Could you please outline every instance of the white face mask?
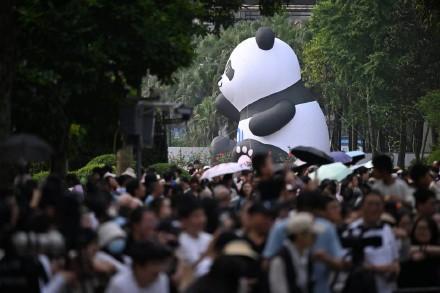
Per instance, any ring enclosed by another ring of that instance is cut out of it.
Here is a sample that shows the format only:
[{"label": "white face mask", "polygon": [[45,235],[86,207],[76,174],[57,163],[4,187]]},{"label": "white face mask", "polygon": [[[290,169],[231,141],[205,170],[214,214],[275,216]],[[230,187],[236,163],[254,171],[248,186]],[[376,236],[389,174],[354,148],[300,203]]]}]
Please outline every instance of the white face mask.
[{"label": "white face mask", "polygon": [[107,212],[108,215],[112,218],[116,217],[118,214],[118,213],[115,206],[111,206],[111,208],[110,206]]}]

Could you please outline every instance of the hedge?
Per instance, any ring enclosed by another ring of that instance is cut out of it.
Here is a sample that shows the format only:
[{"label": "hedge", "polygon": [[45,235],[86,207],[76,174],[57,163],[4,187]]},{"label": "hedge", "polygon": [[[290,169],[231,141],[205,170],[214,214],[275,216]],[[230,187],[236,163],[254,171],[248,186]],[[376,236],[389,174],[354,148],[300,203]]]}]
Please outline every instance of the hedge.
[{"label": "hedge", "polygon": [[[68,172],[76,175],[83,183],[92,172],[94,168],[101,168],[105,166],[110,166],[114,168],[116,164],[116,156],[113,154],[105,154],[96,157],[92,159],[83,167],[77,170]],[[157,163],[150,166],[150,168],[153,168],[158,174],[162,175],[171,170],[178,168],[182,173],[182,177],[190,178],[190,174],[185,170],[181,168],[174,164],[168,163]],[[49,171],[43,171],[33,174],[32,178],[37,181],[41,181],[45,179],[49,175]]]},{"label": "hedge", "polygon": [[102,165],[115,166],[116,164],[116,156],[113,154],[103,154],[105,155],[101,155],[94,158],[87,163],[86,166],[91,165]]},{"label": "hedge", "polygon": [[174,164],[170,163],[155,163],[157,164],[150,165],[149,168],[151,168],[155,170],[158,174],[162,175],[171,170],[176,168],[180,170],[183,178],[184,177],[189,178],[190,176],[190,174],[186,170],[181,168]]}]

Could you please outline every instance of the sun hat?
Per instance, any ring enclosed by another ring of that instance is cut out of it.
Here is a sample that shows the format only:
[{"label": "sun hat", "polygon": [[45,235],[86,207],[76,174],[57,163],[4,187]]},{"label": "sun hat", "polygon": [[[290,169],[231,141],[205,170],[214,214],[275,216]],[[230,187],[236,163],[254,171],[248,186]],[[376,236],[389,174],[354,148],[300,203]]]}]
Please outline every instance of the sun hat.
[{"label": "sun hat", "polygon": [[113,240],[119,238],[124,238],[126,237],[126,233],[120,228],[120,226],[113,222],[106,222],[101,225],[98,229],[98,244],[100,247],[104,247],[108,244]]},{"label": "sun hat", "polygon": [[226,245],[223,250],[223,254],[225,255],[234,256],[244,256],[248,257],[252,259],[256,259],[258,258],[258,254],[252,249],[249,243],[243,240],[234,240],[226,244]]},{"label": "sun hat", "polygon": [[136,178],[137,177],[135,172],[133,168],[130,167],[126,169],[121,175],[125,175],[129,176],[133,178]]},{"label": "sun hat", "polygon": [[323,232],[323,227],[315,222],[312,214],[307,212],[292,212],[289,216],[286,226],[286,231],[288,235],[296,235],[306,233],[318,234]]},{"label": "sun hat", "polygon": [[109,177],[116,178],[116,175],[110,172],[106,172],[103,177],[105,179]]}]

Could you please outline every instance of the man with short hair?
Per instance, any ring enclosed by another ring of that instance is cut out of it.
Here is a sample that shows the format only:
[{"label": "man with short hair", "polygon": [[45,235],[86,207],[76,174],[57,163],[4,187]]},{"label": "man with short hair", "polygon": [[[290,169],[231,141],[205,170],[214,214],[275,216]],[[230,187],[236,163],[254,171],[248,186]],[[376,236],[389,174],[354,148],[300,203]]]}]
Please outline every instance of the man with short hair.
[{"label": "man with short hair", "polygon": [[373,164],[373,175],[377,180],[372,187],[373,189],[378,191],[385,196],[385,200],[400,201],[409,205],[414,206],[414,200],[412,192],[404,181],[398,178],[394,178],[392,175],[393,169],[393,163],[390,157],[384,154],[381,154],[374,157],[372,162]]},{"label": "man with short hair", "polygon": [[151,210],[145,207],[139,207],[131,212],[129,220],[130,233],[127,242],[127,252],[131,249],[131,245],[136,242],[143,241],[152,240],[156,238],[156,228],[158,221],[155,213]]},{"label": "man with short hair", "polygon": [[419,189],[414,193],[415,201],[416,199],[416,204],[417,216],[420,217],[425,217],[432,218],[432,217],[435,213],[436,196],[435,193],[428,189]]},{"label": "man with short hair", "polygon": [[157,180],[154,181],[150,183],[150,187],[151,193],[147,196],[145,200],[145,204],[148,206],[152,203],[154,199],[157,199],[163,197],[164,189],[164,184],[161,182]]},{"label": "man with short hair", "polygon": [[[396,288],[396,277],[400,270],[399,263],[399,259],[398,246],[392,228],[387,224],[381,222],[381,218],[384,208],[384,200],[380,192],[373,190],[364,196],[361,203],[361,210],[362,218],[350,224],[348,230],[343,232],[343,237],[354,236],[364,239],[374,237],[381,239],[381,243],[378,247],[367,246],[363,248],[364,255],[363,266],[374,274],[377,292],[384,293],[392,293]],[[362,287],[362,284],[357,285]]]},{"label": "man with short hair", "polygon": [[271,179],[273,175],[273,162],[272,158],[270,154],[262,153],[260,154],[255,154],[252,159],[252,166],[257,178],[263,181]]},{"label": "man with short hair", "polygon": [[207,250],[208,246],[212,239],[211,235],[203,231],[206,223],[206,216],[201,204],[198,200],[191,197],[189,197],[182,201],[178,212],[183,231],[179,237],[179,244],[178,255],[181,260],[190,265],[196,265],[201,259],[204,254]]},{"label": "man with short hair", "polygon": [[322,233],[318,234],[316,241],[313,247],[313,254],[316,260],[313,271],[315,284],[314,285],[314,293],[331,293],[330,282],[331,270],[342,270],[345,266],[343,259],[344,252],[341,245],[336,229],[335,224],[340,223],[342,219],[341,214],[340,204],[334,197],[326,196],[321,196],[316,210],[315,211],[316,218],[315,222],[322,227]]},{"label": "man with short hair", "polygon": [[132,196],[142,201],[145,197],[145,193],[146,191],[145,187],[140,181],[136,179],[132,179],[127,183],[126,188],[127,193],[128,193]]},{"label": "man with short hair", "polygon": [[171,252],[167,247],[151,241],[147,241],[143,242],[138,242],[134,243],[130,250],[130,255],[132,259],[132,269],[118,274],[112,278],[106,291],[108,293],[136,292],[143,293],[169,293],[169,280],[165,272],[167,260],[171,257]]},{"label": "man with short hair", "polygon": [[411,168],[410,173],[410,175],[416,189],[428,189],[435,193],[436,198],[440,200],[440,189],[435,183],[431,175],[429,167],[423,164],[416,164]]},{"label": "man with short hair", "polygon": [[218,207],[221,209],[229,208],[230,207],[231,197],[231,192],[226,186],[222,185],[216,185],[218,186],[214,187],[213,192],[214,199],[218,202]]}]

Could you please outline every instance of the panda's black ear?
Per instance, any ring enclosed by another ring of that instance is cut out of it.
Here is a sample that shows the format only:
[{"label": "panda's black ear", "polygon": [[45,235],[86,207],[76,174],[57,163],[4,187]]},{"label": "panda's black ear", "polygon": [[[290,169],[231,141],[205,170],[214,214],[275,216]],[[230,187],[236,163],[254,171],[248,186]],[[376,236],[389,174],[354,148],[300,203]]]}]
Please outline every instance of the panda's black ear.
[{"label": "panda's black ear", "polygon": [[263,50],[269,50],[273,47],[275,38],[275,33],[268,27],[262,27],[257,30],[255,38],[259,48]]}]

